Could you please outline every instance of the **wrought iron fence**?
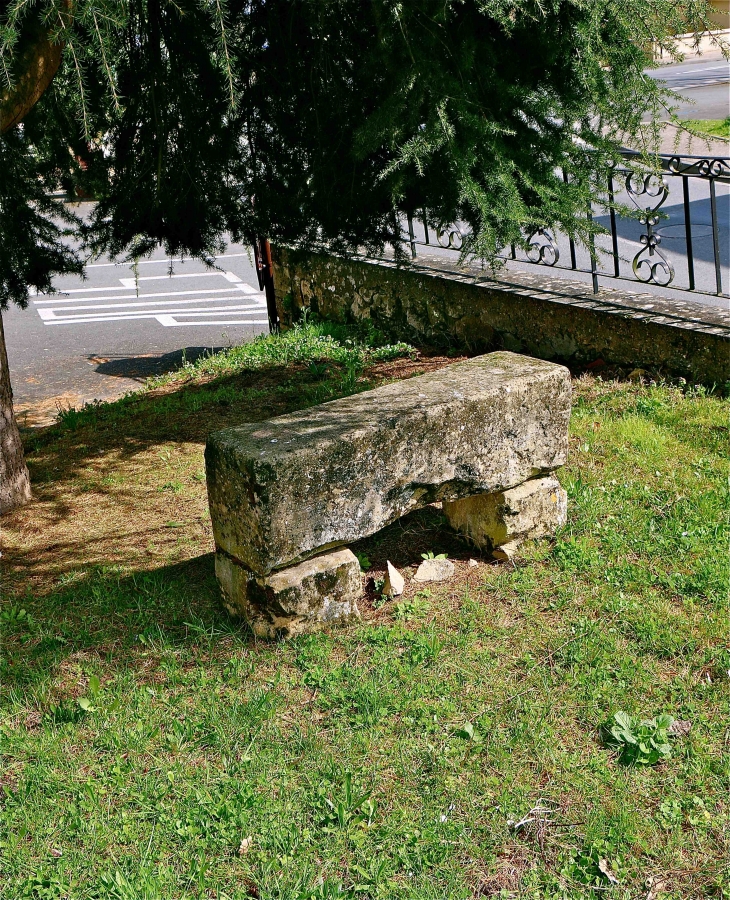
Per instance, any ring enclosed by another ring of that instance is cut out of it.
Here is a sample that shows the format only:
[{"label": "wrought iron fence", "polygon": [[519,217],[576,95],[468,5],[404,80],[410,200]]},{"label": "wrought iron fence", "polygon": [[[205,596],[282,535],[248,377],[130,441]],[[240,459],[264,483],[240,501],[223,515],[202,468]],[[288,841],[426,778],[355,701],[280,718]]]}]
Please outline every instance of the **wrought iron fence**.
[{"label": "wrought iron fence", "polygon": [[[730,157],[675,155],[661,155],[661,174],[638,171],[620,164],[606,173],[609,207],[602,210],[593,204],[587,213],[605,227],[605,231],[583,247],[567,236],[542,228],[527,236],[527,246],[524,250],[513,245],[505,250],[501,258],[552,268],[585,273],[591,276],[594,292],[598,292],[600,276],[679,290],[728,297],[722,288],[729,280],[727,272],[730,254]],[[417,258],[419,246],[441,255],[460,254],[466,235],[457,223],[444,228],[429,225],[425,213],[405,215],[412,258]],[[636,208],[637,217],[621,216],[616,208]],[[625,159],[638,158],[638,154],[626,151]]]}]

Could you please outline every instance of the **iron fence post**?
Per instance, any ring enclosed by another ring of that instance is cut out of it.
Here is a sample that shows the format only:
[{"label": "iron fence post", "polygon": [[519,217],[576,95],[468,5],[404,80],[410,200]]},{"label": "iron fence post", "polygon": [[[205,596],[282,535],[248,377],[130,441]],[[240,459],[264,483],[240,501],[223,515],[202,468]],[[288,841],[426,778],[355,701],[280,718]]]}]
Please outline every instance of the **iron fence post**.
[{"label": "iron fence post", "polygon": [[409,238],[411,253],[412,258],[415,259],[417,255],[413,225],[413,218],[411,213],[407,213],[407,218],[408,228],[409,234]]},{"label": "iron fence post", "polygon": [[[592,286],[594,294],[598,294],[599,290],[596,261],[595,242],[595,238],[592,229],[589,235],[589,250],[591,265]],[[593,224],[593,218],[592,205],[589,201],[587,211],[588,223]]]},{"label": "iron fence post", "polygon": [[683,195],[684,221],[687,256],[689,290],[695,290],[695,280],[693,250],[693,246],[691,228],[691,214],[688,176],[682,175]]},{"label": "iron fence post", "polygon": [[612,239],[612,250],[614,262],[614,277],[620,277],[620,264],[618,248],[618,242],[614,201],[615,201],[614,194],[613,174],[609,171],[608,178],[608,187],[610,210],[611,233]]},{"label": "iron fence post", "polygon": [[716,284],[716,291],[718,296],[722,296],[722,282],[721,265],[719,241],[719,232],[715,183],[714,177],[709,178],[713,246]]}]

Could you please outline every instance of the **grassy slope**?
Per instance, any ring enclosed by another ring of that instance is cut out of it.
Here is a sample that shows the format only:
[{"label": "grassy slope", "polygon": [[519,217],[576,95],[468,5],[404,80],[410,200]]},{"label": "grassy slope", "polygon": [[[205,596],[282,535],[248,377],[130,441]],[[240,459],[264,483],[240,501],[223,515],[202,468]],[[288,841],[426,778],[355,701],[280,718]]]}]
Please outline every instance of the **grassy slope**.
[{"label": "grassy slope", "polygon": [[[382,605],[365,593],[363,626],[280,644],[257,643],[217,605],[201,451],[206,432],[233,422],[261,419],[356,388],[362,364],[370,384],[447,363],[446,359],[386,362],[310,330],[203,364],[144,395],[65,419],[65,424],[38,438],[29,457],[38,500],[6,521],[2,746],[5,819],[0,877],[6,898],[361,897],[449,898],[590,896],[646,898],[653,883],[663,898],[730,897],[723,830],[727,809],[728,652],[727,647],[727,411],[722,401],[699,390],[581,379],[576,382],[570,463],[560,476],[570,495],[569,524],[556,541],[529,547],[517,565],[467,564],[472,553],[447,531],[436,509],[411,516],[356,548],[381,575],[386,556],[408,570],[428,551],[446,551],[457,564],[457,580]],[[600,740],[600,725],[619,708],[644,717],[666,712],[693,723],[669,761],[655,768],[623,767]],[[546,821],[511,827],[540,802],[551,810]]]}]

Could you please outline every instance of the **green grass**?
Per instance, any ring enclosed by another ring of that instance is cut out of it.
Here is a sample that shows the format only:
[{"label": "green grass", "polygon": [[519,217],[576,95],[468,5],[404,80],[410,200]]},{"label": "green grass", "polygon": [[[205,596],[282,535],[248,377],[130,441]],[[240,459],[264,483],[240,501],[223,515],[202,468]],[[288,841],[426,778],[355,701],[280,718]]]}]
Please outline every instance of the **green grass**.
[{"label": "green grass", "polygon": [[[701,388],[601,382],[592,378],[576,381],[570,464],[559,474],[570,495],[569,524],[555,540],[529,546],[517,564],[483,564],[454,581],[367,610],[362,626],[277,644],[259,643],[220,609],[207,540],[194,539],[176,562],[103,566],[70,562],[61,575],[32,575],[41,558],[27,560],[28,578],[14,581],[3,606],[2,727],[4,818],[0,872],[4,898],[150,900],[173,898],[509,898],[646,898],[652,884],[664,886],[663,900],[730,896],[726,864],[728,676],[727,619],[727,405]],[[168,426],[188,427],[186,396],[211,400],[234,373],[260,366],[266,353],[290,381],[282,400],[291,409],[324,379],[332,393],[347,390],[346,345],[335,337],[328,356],[310,331],[203,361],[164,382],[172,393],[113,404],[40,438],[31,466],[53,486],[55,463],[74,453],[93,455],[106,432],[143,433],[155,403],[167,401]],[[132,518],[149,502],[167,503],[166,519],[184,515],[175,506],[206,489],[198,476],[167,472],[175,447],[146,456],[118,455],[115,469],[127,497]],[[601,729],[621,709],[640,720],[667,714],[693,723],[688,735],[671,739],[671,757],[657,766],[624,765]],[[395,546],[405,564],[454,544],[437,514],[407,519],[356,548],[378,572]],[[19,543],[35,521],[32,508],[14,521]],[[329,359],[339,366],[320,378],[307,367]],[[50,546],[62,514],[43,537]],[[64,498],[63,516],[76,515]],[[189,471],[201,473],[197,455]],[[196,393],[198,380],[214,379]]]},{"label": "green grass", "polygon": [[391,345],[369,320],[357,325],[340,325],[335,322],[306,321],[273,339],[268,335],[197,360],[171,373],[147,381],[148,389],[203,376],[222,376],[275,366],[305,363],[325,375],[328,362],[335,362],[347,367],[355,366],[361,370],[366,364],[400,357],[414,353],[414,348],[402,342]]},{"label": "green grass", "polygon": [[707,136],[725,139],[730,139],[730,115],[724,119],[687,120],[685,124],[701,136]]},{"label": "green grass", "polygon": [[[346,326],[334,323],[306,321],[278,337],[261,336],[250,342],[187,362],[173,372],[147,379],[143,390],[130,392],[119,400],[93,402],[79,409],[72,407],[59,410],[58,423],[72,432],[85,425],[123,422],[137,409],[147,393],[179,387],[189,383],[201,385],[214,381],[210,389],[203,391],[171,392],[147,405],[147,411],[154,416],[199,412],[203,408],[216,404],[227,405],[240,399],[240,393],[229,382],[232,377],[259,372],[290,370],[290,377],[276,386],[280,390],[295,386],[292,378],[301,380],[301,366],[318,383],[314,391],[307,385],[310,403],[321,402],[353,391],[366,366],[410,356],[415,358],[416,352],[411,345],[401,342],[392,344],[370,323]],[[249,399],[255,402],[255,389],[248,389]]]}]

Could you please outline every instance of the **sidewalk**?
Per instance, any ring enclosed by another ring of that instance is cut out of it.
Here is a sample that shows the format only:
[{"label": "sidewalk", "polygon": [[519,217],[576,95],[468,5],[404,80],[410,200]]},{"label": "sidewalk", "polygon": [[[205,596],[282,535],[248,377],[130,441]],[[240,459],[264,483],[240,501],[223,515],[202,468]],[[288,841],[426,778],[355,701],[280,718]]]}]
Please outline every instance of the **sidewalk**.
[{"label": "sidewalk", "polygon": [[671,123],[666,123],[662,132],[659,152],[663,154],[677,154],[697,156],[730,157],[730,141],[718,138],[706,139],[699,138],[682,131]]}]

